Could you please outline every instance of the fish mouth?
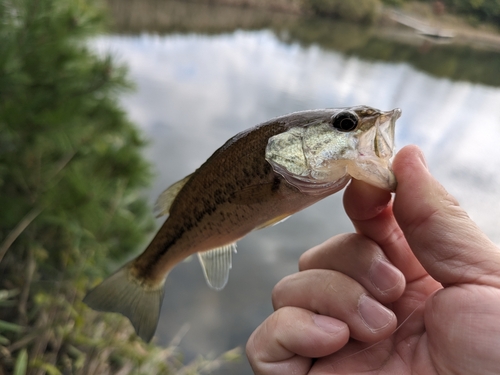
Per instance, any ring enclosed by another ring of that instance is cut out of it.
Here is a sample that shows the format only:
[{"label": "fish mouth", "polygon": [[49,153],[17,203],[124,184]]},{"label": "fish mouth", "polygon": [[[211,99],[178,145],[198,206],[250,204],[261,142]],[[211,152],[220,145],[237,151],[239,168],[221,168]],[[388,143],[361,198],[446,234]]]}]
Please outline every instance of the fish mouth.
[{"label": "fish mouth", "polygon": [[390,159],[393,155],[394,148],[395,142],[395,126],[396,122],[400,117],[402,112],[400,108],[396,108],[391,111],[382,112],[382,113],[379,117],[375,126],[376,132],[374,139],[374,151],[376,156],[382,159]]},{"label": "fish mouth", "polygon": [[354,162],[348,165],[348,173],[353,177],[388,191],[395,191],[397,184],[396,179],[392,170],[392,157],[394,153],[395,139],[395,126],[402,113],[401,109],[397,108],[390,111],[381,112],[375,121],[373,128],[361,135],[358,142],[358,157],[354,159]]}]

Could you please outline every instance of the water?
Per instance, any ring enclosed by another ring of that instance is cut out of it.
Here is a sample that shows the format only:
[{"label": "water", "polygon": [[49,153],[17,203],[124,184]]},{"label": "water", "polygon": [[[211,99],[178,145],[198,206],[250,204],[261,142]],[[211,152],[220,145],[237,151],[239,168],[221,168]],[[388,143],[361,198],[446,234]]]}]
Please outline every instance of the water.
[{"label": "water", "polygon": [[[448,55],[461,56],[464,47],[430,46],[431,52],[418,52],[426,42],[400,44],[377,38],[380,48],[390,46],[391,54],[378,50],[369,55],[361,46],[373,39],[373,30],[349,28],[351,33],[358,33],[357,43],[346,42],[343,46],[323,38],[297,37],[297,29],[276,31],[269,27],[264,29],[227,31],[209,34],[187,32],[114,34],[99,37],[94,42],[96,49],[109,51],[129,66],[131,79],[137,83],[136,93],[122,97],[123,107],[149,140],[146,157],[154,163],[156,178],[148,195],[152,204],[164,188],[193,171],[217,148],[236,133],[270,118],[298,110],[364,104],[386,110],[398,107],[404,111],[396,130],[397,148],[412,144],[420,145],[427,157],[430,170],[459,201],[479,225],[496,243],[500,244],[498,221],[500,217],[500,105],[500,90],[494,80],[464,69],[425,68],[422,55],[445,56],[442,61],[452,61]],[[274,227],[252,233],[239,242],[228,286],[221,292],[214,292],[206,286],[197,260],[181,263],[168,277],[163,308],[157,333],[158,342],[166,345],[186,324],[189,329],[180,343],[187,359],[198,355],[215,356],[238,345],[244,346],[249,335],[272,311],[270,298],[272,288],[282,277],[297,271],[297,261],[302,252],[336,234],[353,230],[341,205],[341,192]],[[491,61],[499,58],[498,53],[468,50],[474,55],[468,59],[485,60],[485,72]],[[250,374],[249,365],[244,360],[225,369],[229,373]],[[411,51],[417,58],[402,58],[402,51]]]}]

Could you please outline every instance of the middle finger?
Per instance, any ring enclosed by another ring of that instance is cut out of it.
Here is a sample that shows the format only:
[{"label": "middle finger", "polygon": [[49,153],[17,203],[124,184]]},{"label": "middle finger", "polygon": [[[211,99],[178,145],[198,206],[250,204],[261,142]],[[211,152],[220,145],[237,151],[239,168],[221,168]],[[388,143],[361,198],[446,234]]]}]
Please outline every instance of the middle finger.
[{"label": "middle finger", "polygon": [[328,269],[338,271],[357,281],[378,300],[383,303],[389,303],[398,299],[404,291],[405,287],[404,275],[389,261],[378,244],[365,236],[359,234],[352,233],[335,236],[304,253],[300,258],[299,265],[299,270],[318,269]]},{"label": "middle finger", "polygon": [[345,322],[349,328],[351,338],[365,342],[374,342],[388,337],[395,330],[397,322],[394,313],[374,299],[365,288],[345,274],[331,270],[313,269],[297,273],[284,278],[275,286],[272,297],[273,305],[276,310],[286,306],[298,307]]}]

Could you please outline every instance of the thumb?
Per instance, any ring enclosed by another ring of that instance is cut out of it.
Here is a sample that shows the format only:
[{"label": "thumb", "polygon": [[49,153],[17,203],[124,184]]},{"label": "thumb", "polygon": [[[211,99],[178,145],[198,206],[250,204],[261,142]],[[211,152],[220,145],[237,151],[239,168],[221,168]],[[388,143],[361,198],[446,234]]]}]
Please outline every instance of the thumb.
[{"label": "thumb", "polygon": [[394,214],[413,252],[428,273],[435,279],[444,285],[460,283],[470,283],[500,286],[500,249],[494,245],[470,218],[457,202],[432,176],[427,169],[424,158],[417,146],[407,146],[398,153],[392,166],[398,182],[393,209]]}]

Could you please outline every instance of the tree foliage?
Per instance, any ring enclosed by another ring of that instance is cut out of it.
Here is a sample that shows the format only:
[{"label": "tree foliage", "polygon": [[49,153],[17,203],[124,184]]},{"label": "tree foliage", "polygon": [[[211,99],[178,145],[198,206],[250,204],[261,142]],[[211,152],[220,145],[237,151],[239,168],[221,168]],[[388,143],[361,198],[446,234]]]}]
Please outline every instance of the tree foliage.
[{"label": "tree foliage", "polygon": [[[440,2],[444,4],[449,12],[460,14],[474,23],[480,22],[484,22],[484,21],[500,25],[500,0],[441,0]],[[383,3],[391,6],[395,5],[398,6],[415,0],[382,0]],[[439,2],[436,0],[420,0],[421,2],[434,3]]]},{"label": "tree foliage", "polygon": [[486,21],[500,25],[500,0],[447,0],[443,1],[448,5],[450,9],[458,13],[473,19],[475,21]]},{"label": "tree foliage", "polygon": [[116,66],[109,56],[99,57],[90,51],[85,38],[97,32],[103,15],[84,1],[25,1],[2,4],[0,79],[0,180],[1,232],[4,236],[32,210],[40,210],[40,214],[18,238],[9,254],[20,256],[34,246],[49,259],[44,262],[46,268],[54,268],[70,276],[77,272],[88,272],[80,262],[82,254],[90,259],[89,265],[108,257],[117,258],[127,256],[152,228],[145,202],[138,195],[139,189],[147,185],[149,178],[149,168],[139,152],[144,143],[117,103],[117,93],[131,87],[124,77],[124,68]]},{"label": "tree foliage", "polygon": [[125,69],[117,65],[110,56],[97,55],[88,47],[88,38],[103,30],[104,12],[91,0],[3,0],[0,4],[0,276],[0,373],[59,374],[166,373],[181,367],[173,348],[162,348],[144,344],[136,337],[127,320],[115,315],[97,314],[82,304],[81,299],[92,282],[106,274],[111,261],[122,262],[134,252],[153,228],[152,214],[140,192],[150,181],[150,167],[140,154],[145,142],[118,104],[118,95],[132,86],[125,78]]},{"label": "tree foliage", "polygon": [[329,16],[343,19],[349,21],[370,23],[374,21],[378,14],[381,4],[380,0],[358,0],[354,1],[340,0],[306,0],[305,2],[316,14],[324,16]]}]

